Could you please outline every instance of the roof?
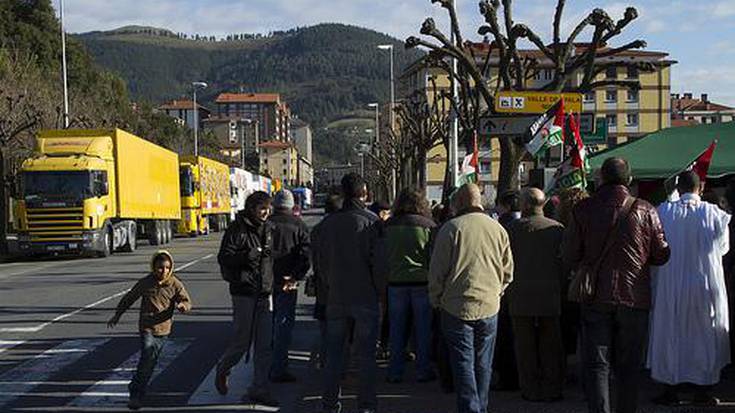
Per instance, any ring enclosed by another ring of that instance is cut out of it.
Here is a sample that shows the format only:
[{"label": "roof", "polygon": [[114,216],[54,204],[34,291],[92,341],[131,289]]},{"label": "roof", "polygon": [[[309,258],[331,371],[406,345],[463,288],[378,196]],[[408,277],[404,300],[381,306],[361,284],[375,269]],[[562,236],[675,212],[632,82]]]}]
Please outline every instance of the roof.
[{"label": "roof", "polygon": [[630,163],[634,178],[642,180],[666,179],[675,175],[690,165],[710,144],[715,139],[719,139],[708,174],[709,178],[718,178],[726,175],[735,174],[735,122],[669,128],[650,134],[640,139],[627,144],[595,155],[590,158],[590,164],[593,169],[599,169],[606,158],[613,157],[622,157]]},{"label": "roof", "polygon": [[700,124],[701,123],[696,120],[682,119],[672,119],[671,122],[671,127],[677,127],[692,126]]},{"label": "roof", "polygon": [[269,103],[280,104],[280,95],[271,93],[221,93],[217,98],[215,102],[218,103]]},{"label": "roof", "polygon": [[[194,106],[193,105],[193,101],[188,99],[181,99],[179,100],[173,100],[169,102],[165,103],[157,108],[160,110],[192,110]],[[208,109],[200,104],[196,104],[199,110],[209,111]]]},{"label": "roof", "polygon": [[284,149],[288,148],[292,146],[292,144],[280,141],[265,141],[267,142],[260,143],[258,146],[262,148],[283,149]]}]

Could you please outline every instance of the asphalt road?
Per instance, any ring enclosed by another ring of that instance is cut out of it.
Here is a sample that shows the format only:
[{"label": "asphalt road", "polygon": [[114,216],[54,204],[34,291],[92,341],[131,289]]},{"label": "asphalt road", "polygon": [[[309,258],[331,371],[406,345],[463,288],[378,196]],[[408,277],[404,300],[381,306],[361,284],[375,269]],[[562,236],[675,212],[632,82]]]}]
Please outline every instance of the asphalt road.
[{"label": "asphalt road", "polygon": [[[137,307],[132,307],[113,331],[105,326],[121,295],[148,271],[150,256],[157,248],[142,245],[135,253],[114,255],[106,259],[74,259],[0,264],[0,412],[104,412],[127,411],[127,384],[135,368],[138,356]],[[190,314],[176,316],[174,327],[151,384],[143,411],[171,411],[259,412],[273,410],[241,402],[252,374],[250,366],[242,363],[232,372],[230,395],[223,397],[216,393],[213,382],[216,361],[226,345],[230,332],[231,306],[226,284],[220,279],[215,257],[221,237],[213,235],[196,239],[178,238],[169,248],[176,260],[177,273],[193,296],[194,308]],[[291,369],[300,378],[296,384],[274,385],[274,391],[281,402],[283,412],[317,412],[319,407],[320,373],[310,361],[310,354],[317,344],[318,327],[311,316],[312,302],[301,294],[297,314],[297,323],[290,357]],[[379,397],[381,412],[441,413],[454,411],[454,395],[442,393],[437,383],[416,384],[409,369],[404,384],[385,384],[380,373]],[[564,401],[551,404],[524,403],[517,392],[495,392],[491,394],[491,412],[586,412],[583,398],[576,386],[568,386]],[[349,369],[343,390],[346,412],[355,410],[356,370]],[[717,392],[726,399],[735,400],[734,382],[728,380]],[[673,410],[658,408],[646,403],[644,412],[668,412]],[[644,399],[652,396],[655,388],[649,382],[644,387]],[[320,215],[305,215],[305,219],[311,226],[320,220]],[[698,412],[702,409],[684,408],[676,412]],[[735,411],[732,406],[716,410]]]}]

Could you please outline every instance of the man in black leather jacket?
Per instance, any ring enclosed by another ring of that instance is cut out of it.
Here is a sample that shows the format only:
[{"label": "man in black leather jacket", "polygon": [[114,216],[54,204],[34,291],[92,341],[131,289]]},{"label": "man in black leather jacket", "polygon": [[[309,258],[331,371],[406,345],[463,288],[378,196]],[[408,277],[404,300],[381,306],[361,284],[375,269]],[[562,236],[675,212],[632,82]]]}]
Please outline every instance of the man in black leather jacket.
[{"label": "man in black leather jacket", "polygon": [[233,304],[233,320],[234,334],[228,347],[218,364],[215,385],[219,393],[225,395],[228,391],[228,376],[232,367],[238,363],[254,341],[254,379],[248,391],[248,395],[251,402],[268,406],[278,407],[278,403],[270,393],[268,377],[272,354],[271,342],[272,336],[272,307],[270,297],[273,285],[272,228],[267,219],[270,214],[271,200],[270,196],[264,192],[258,191],[249,196],[245,205],[245,209],[238,214],[235,221],[229,226],[223,238],[218,257],[223,279],[228,282]]}]

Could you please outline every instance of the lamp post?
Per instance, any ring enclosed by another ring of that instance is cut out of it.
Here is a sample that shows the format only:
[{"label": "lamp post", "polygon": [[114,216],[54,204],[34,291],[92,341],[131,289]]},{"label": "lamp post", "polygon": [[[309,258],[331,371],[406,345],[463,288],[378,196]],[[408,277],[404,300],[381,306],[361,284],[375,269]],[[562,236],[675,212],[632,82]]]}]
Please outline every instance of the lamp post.
[{"label": "lamp post", "polygon": [[64,1],[60,0],[60,26],[62,50],[62,67],[63,89],[63,116],[64,128],[69,128],[69,105],[68,94],[67,71],[66,48],[65,36],[64,21]]},{"label": "lamp post", "polygon": [[[395,124],[394,114],[395,104],[395,90],[394,67],[394,46],[391,44],[382,44],[377,47],[382,50],[390,50],[390,108],[389,112],[390,126],[390,130],[393,131]],[[394,167],[391,170],[391,194],[394,199],[396,195],[396,171]]]},{"label": "lamp post", "polygon": [[[453,108],[452,113],[452,120],[449,143],[449,152],[448,156],[450,169],[450,179],[453,187],[457,187],[459,176],[458,170],[459,166],[458,157],[458,138],[459,130],[458,117],[456,112]],[[458,98],[458,85],[455,78],[457,75],[457,58],[451,58],[451,72],[450,76],[451,84],[451,100],[456,103]],[[450,41],[453,45],[456,42],[453,28],[450,28]],[[451,0],[451,7],[456,10],[456,0]]]},{"label": "lamp post", "polygon": [[367,106],[375,109],[375,138],[376,150],[379,151],[379,145],[380,141],[379,136],[379,104],[377,103],[369,103]]},{"label": "lamp post", "polygon": [[196,82],[192,82],[193,94],[193,112],[194,134],[194,156],[198,156],[198,110],[196,98],[197,94],[197,89],[200,88],[204,89],[208,86],[207,83],[198,81]]}]

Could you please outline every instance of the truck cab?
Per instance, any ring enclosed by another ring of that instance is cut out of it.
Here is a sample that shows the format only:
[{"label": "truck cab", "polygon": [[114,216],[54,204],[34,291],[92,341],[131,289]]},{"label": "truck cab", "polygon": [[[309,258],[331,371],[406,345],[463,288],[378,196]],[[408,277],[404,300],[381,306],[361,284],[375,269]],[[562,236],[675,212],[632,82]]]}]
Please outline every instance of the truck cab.
[{"label": "truck cab", "polygon": [[190,162],[180,162],[180,182],[182,213],[182,218],[179,222],[178,227],[178,233],[194,236],[202,234],[207,234],[209,231],[208,219],[202,214],[200,168],[196,163]]}]

